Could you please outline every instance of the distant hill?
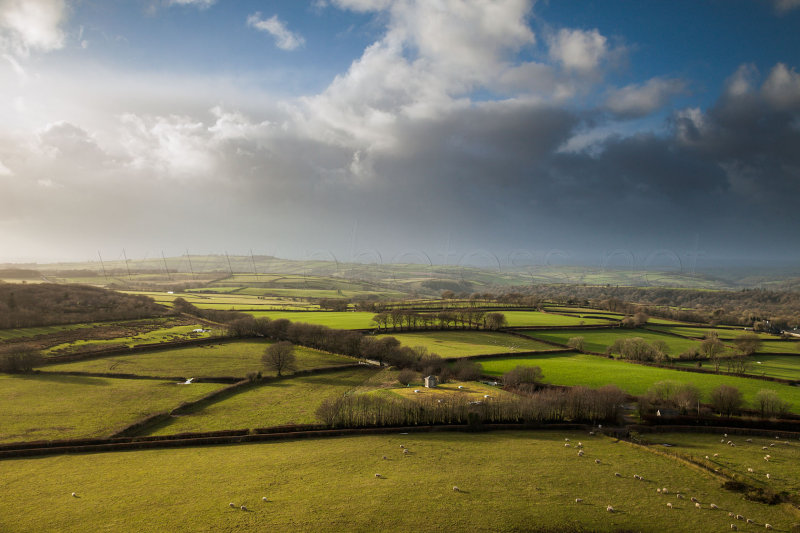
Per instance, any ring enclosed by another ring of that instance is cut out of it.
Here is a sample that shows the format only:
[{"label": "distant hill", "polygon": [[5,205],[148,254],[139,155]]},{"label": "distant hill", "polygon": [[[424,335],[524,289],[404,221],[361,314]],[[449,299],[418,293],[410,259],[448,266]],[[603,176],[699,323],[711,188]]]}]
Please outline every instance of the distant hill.
[{"label": "distant hill", "polygon": [[13,328],[112,320],[123,320],[159,316],[166,313],[167,309],[145,296],[124,294],[100,288],[81,285],[33,284],[16,284],[0,283],[0,328]]}]

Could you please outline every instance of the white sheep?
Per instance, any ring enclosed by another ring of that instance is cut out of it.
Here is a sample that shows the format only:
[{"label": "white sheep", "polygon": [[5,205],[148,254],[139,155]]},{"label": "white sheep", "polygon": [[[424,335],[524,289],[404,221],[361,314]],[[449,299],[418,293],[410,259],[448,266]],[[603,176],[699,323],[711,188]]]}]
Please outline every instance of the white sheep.
[{"label": "white sheep", "polygon": [[733,530],[738,530],[738,526],[737,528],[736,524],[730,524],[730,529]]},{"label": "white sheep", "polygon": [[690,501],[696,503],[698,502],[698,499],[694,497],[692,497],[691,496]]},{"label": "white sheep", "polygon": [[714,453],[713,456],[715,458],[716,458],[720,455],[718,453]]},{"label": "white sheep", "polygon": [[768,473],[766,473],[766,478],[769,479],[770,479],[770,474]]},{"label": "white sheep", "polygon": [[72,491],[71,496],[77,498],[77,495],[74,491],[73,493]]},{"label": "white sheep", "polygon": [[709,507],[712,509],[718,509],[718,506],[717,505],[712,503]]},{"label": "white sheep", "polygon": [[577,445],[580,448],[584,447],[583,446],[582,442],[579,441]]},{"label": "white sheep", "polygon": [[725,439],[721,439],[720,441],[721,443],[725,443]]},{"label": "white sheep", "polygon": [[666,488],[662,488],[662,493],[664,494],[668,494],[668,489]]},{"label": "white sheep", "polygon": [[456,388],[461,389],[465,388],[464,387],[463,385],[460,385]]},{"label": "white sheep", "polygon": [[699,503],[695,503],[695,507],[699,509],[701,508],[701,504]]},{"label": "white sheep", "polygon": [[772,443],[768,446],[773,447],[775,446],[775,443]]},{"label": "white sheep", "polygon": [[589,434],[590,436],[594,436],[595,434],[595,432],[594,431],[590,431]]},{"label": "white sheep", "polygon": [[622,477],[620,473],[618,472],[616,472],[614,473],[615,477]]},{"label": "white sheep", "polygon": [[568,438],[563,439],[567,442],[568,442],[571,440]]},{"label": "white sheep", "polygon": [[404,448],[406,447],[402,444],[400,444],[400,448]]},{"label": "white sheep", "polygon": [[381,474],[377,473],[375,475],[376,478],[380,478],[382,477]]},{"label": "white sheep", "polygon": [[661,488],[657,488],[656,490],[658,494],[661,494],[662,493],[662,489]]},{"label": "white sheep", "polygon": [[746,523],[750,524],[754,523],[754,520],[748,518],[746,521]]},{"label": "white sheep", "polygon": [[596,459],[594,460],[595,464],[599,464],[602,462],[598,459]]},{"label": "white sheep", "polygon": [[677,492],[676,496],[678,499],[682,499],[685,497],[682,494],[678,493]]},{"label": "white sheep", "polygon": [[235,508],[236,507],[234,503],[230,502],[232,503],[229,503],[229,507],[231,508]]},{"label": "white sheep", "polygon": [[672,503],[667,502],[669,503],[666,504],[669,509],[672,509],[673,507]]},{"label": "white sheep", "polygon": [[415,388],[414,393],[421,393],[421,390],[417,389],[416,390]]},{"label": "white sheep", "polygon": [[748,473],[753,473],[754,471],[755,470],[751,467],[748,467],[747,469]]},{"label": "white sheep", "polygon": [[762,446],[762,450],[767,450],[768,448],[766,446]]},{"label": "white sheep", "polygon": [[404,449],[403,452],[403,454],[408,455],[406,454],[410,454],[410,451],[408,449]]},{"label": "white sheep", "polygon": [[564,447],[570,447],[572,446],[568,443],[566,443],[565,442]]},{"label": "white sheep", "polygon": [[607,512],[609,512],[613,513],[615,511],[613,507],[610,505],[608,505],[607,508]]},{"label": "white sheep", "polygon": [[575,501],[575,503],[582,503],[583,501],[583,499],[581,498],[576,498]]},{"label": "white sheep", "polygon": [[247,511],[248,510],[246,506],[244,505],[243,505],[239,508],[243,511]]},{"label": "white sheep", "polygon": [[460,491],[459,487],[455,486],[453,486],[452,489],[454,492],[460,492]]},{"label": "white sheep", "polygon": [[772,525],[768,523],[766,523],[765,526],[766,529],[772,529]]},{"label": "white sheep", "polygon": [[581,457],[585,454],[584,453],[581,449],[578,453],[578,456]]},{"label": "white sheep", "polygon": [[728,436],[726,432],[725,434],[724,432],[723,437],[727,438]]},{"label": "white sheep", "polygon": [[263,496],[262,499],[263,502],[268,502],[268,498],[265,496]]},{"label": "white sheep", "polygon": [[745,440],[747,441],[745,442],[751,443],[754,441],[750,438],[749,438]]},{"label": "white sheep", "polygon": [[487,395],[482,396],[484,397],[484,399],[488,399],[492,397],[491,396],[487,394]]},{"label": "white sheep", "polygon": [[734,517],[738,520],[744,520],[744,517],[741,515],[738,514]]}]

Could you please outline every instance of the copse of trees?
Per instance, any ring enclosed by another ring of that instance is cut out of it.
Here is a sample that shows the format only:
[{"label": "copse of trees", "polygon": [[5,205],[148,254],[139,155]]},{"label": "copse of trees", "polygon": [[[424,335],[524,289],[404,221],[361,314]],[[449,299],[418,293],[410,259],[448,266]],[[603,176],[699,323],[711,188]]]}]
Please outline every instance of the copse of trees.
[{"label": "copse of trees", "polygon": [[379,329],[386,330],[437,329],[485,329],[498,330],[507,324],[505,315],[501,313],[488,313],[480,308],[470,307],[465,307],[434,313],[426,313],[400,308],[395,308],[376,314],[372,320]]},{"label": "copse of trees", "polygon": [[8,347],[0,347],[0,372],[9,373],[23,373],[32,371],[34,367],[38,366],[42,363],[43,358],[39,350],[29,345],[22,344]]},{"label": "copse of trees", "polygon": [[523,392],[532,392],[536,390],[541,383],[543,376],[542,369],[538,366],[525,366],[519,365],[502,375],[502,380],[503,384],[506,388],[513,389]]},{"label": "copse of trees", "polygon": [[607,349],[607,354],[617,353],[622,358],[636,361],[649,362],[656,361],[656,362],[668,360],[668,346],[664,341],[658,340],[652,342],[648,342],[644,339],[639,337],[631,337],[618,339]]},{"label": "copse of trees", "polygon": [[126,320],[146,318],[165,315],[169,309],[154,302],[152,298],[146,296],[125,294],[100,288],[82,285],[38,284],[29,284],[23,285],[2,283],[0,287],[0,328],[19,328],[61,324],[115,320]]},{"label": "copse of trees", "polygon": [[514,396],[503,400],[495,399],[484,402],[467,402],[457,396],[415,399],[391,398],[362,394],[352,394],[324,400],[316,412],[317,417],[330,427],[360,427],[447,424],[465,424],[478,422],[493,423],[539,423],[572,421],[577,422],[617,422],[620,416],[620,408],[626,397],[625,393],[612,384],[598,389],[575,387],[568,389],[544,389],[527,396]]}]

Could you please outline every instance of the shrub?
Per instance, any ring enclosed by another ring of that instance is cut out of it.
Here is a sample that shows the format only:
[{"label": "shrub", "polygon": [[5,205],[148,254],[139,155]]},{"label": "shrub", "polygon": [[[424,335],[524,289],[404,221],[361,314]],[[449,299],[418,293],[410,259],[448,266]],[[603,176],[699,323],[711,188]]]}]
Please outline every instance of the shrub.
[{"label": "shrub", "polygon": [[405,386],[409,385],[413,381],[418,377],[416,372],[410,369],[403,369],[398,373],[397,377],[397,381],[401,384]]},{"label": "shrub", "polygon": [[482,374],[482,368],[478,363],[464,359],[459,359],[453,366],[453,371],[456,378],[461,381],[474,381],[479,380]]},{"label": "shrub", "polygon": [[569,348],[580,351],[583,351],[584,347],[585,341],[584,337],[580,336],[577,337],[573,337],[568,340],[567,345]]},{"label": "shrub", "polygon": [[786,415],[789,411],[790,406],[787,402],[783,401],[775,391],[770,389],[762,389],[756,394],[755,401],[755,405],[762,418],[769,418],[782,416]]},{"label": "shrub", "polygon": [[18,373],[29,372],[42,363],[43,358],[38,350],[31,346],[27,345],[17,345],[3,350],[0,354],[0,372],[13,373]]},{"label": "shrub", "polygon": [[543,376],[541,368],[537,366],[518,366],[513,369],[505,373],[502,377],[503,384],[507,387],[512,388],[520,388],[528,390],[534,390],[537,384],[542,380]]},{"label": "shrub", "polygon": [[729,416],[733,414],[739,410],[743,403],[742,393],[735,387],[727,385],[720,385],[711,392],[711,403],[714,409],[721,414]]}]

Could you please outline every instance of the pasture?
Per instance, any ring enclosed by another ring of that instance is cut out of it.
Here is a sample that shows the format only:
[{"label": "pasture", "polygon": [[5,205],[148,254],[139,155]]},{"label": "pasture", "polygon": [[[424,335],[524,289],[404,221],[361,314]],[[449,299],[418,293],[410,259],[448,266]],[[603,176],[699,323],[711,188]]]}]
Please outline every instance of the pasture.
[{"label": "pasture", "polygon": [[699,346],[699,341],[671,336],[640,329],[613,328],[615,329],[582,330],[578,329],[570,330],[540,330],[524,331],[523,333],[533,338],[541,339],[565,345],[571,337],[584,337],[584,350],[600,353],[604,353],[617,339],[638,337],[650,342],[663,341],[667,344],[669,356],[676,357],[683,352]]},{"label": "pasture", "polygon": [[324,312],[320,311],[298,312],[264,311],[255,311],[249,313],[256,317],[267,317],[271,319],[287,319],[293,322],[302,322],[322,325],[337,329],[361,329],[376,328],[376,324],[371,320],[376,314],[371,312]]},{"label": "pasture", "polygon": [[694,373],[641,365],[591,355],[575,353],[560,353],[477,360],[482,366],[486,374],[500,376],[518,365],[538,366],[542,368],[545,383],[558,385],[600,387],[612,383],[632,395],[641,395],[656,382],[667,380],[683,383],[692,383],[699,388],[702,394],[702,401],[708,402],[711,391],[720,384],[730,385],[738,388],[748,406],[752,405],[755,395],[762,389],[771,389],[776,391],[782,399],[789,403],[793,412],[800,413],[800,388],[778,383],[742,377]]},{"label": "pasture", "polygon": [[195,384],[184,386],[171,382],[42,374],[12,375],[0,374],[0,442],[10,442],[67,439],[86,437],[105,437],[143,417],[174,408],[184,402],[196,399],[223,386],[219,384]]},{"label": "pasture", "polygon": [[[116,337],[98,338],[92,338],[93,331],[88,331],[85,339],[75,339],[52,346],[43,352],[46,355],[67,354],[80,351],[89,351],[122,346],[131,347],[144,344],[155,344],[187,339],[207,338],[214,334],[218,335],[222,332],[218,329],[211,329],[202,324],[191,324],[153,329],[149,329],[131,333]],[[202,332],[196,331],[203,328]]]},{"label": "pasture", "polygon": [[[660,325],[651,326],[653,330],[671,333],[691,338],[702,339],[710,332],[714,332],[722,340],[732,340],[746,333],[753,334],[753,331],[748,331],[743,328],[732,328],[728,327],[722,328],[698,327],[676,327]],[[765,333],[756,333],[760,338],[765,340],[778,338],[776,336]],[[650,322],[648,320],[648,328]]]},{"label": "pasture", "polygon": [[[721,479],[673,460],[607,438],[576,431],[515,432],[481,433],[433,433],[356,436],[329,439],[49,457],[3,460],[4,497],[0,502],[0,529],[24,532],[140,531],[235,531],[250,530],[301,531],[326,530],[337,531],[670,531],[678,524],[696,531],[729,531],[729,511],[752,518],[763,531],[765,522],[785,532],[795,519],[780,507],[742,500],[741,495],[720,489]],[[578,457],[574,447],[566,448],[564,438],[584,442],[585,457]],[[684,493],[685,501],[656,493],[656,486]],[[700,510],[688,501],[690,495],[703,503]],[[412,453],[402,455],[401,443]]]},{"label": "pasture", "polygon": [[[422,400],[452,398],[459,399],[464,402],[473,401],[485,401],[487,395],[495,399],[511,398],[515,395],[500,388],[474,381],[466,382],[455,381],[439,385],[435,388],[424,388],[421,382],[413,383],[408,387],[394,387],[387,392],[403,398],[417,401]],[[416,394],[416,390],[421,391]]]},{"label": "pasture", "polygon": [[389,333],[378,337],[391,336],[400,341],[404,346],[413,347],[425,347],[429,353],[435,353],[444,358],[451,358],[500,353],[558,349],[550,345],[531,339],[527,339],[498,332],[478,331],[441,331],[398,333]]},{"label": "pasture", "polygon": [[[771,377],[792,380],[800,380],[800,357],[788,355],[778,355],[756,354],[749,357],[750,363],[746,373],[750,375]],[[675,361],[675,366],[691,367],[695,367],[697,363],[690,361]],[[713,369],[713,365],[708,362],[704,362],[704,368],[709,369]],[[726,371],[726,364],[724,360],[721,364],[720,369]]]},{"label": "pasture", "polygon": [[[796,496],[800,496],[800,441],[754,436],[730,435],[723,437],[720,431],[713,433],[644,433],[642,437],[654,445],[658,443],[668,443],[675,447],[668,450],[692,456],[697,459],[704,459],[707,455],[712,463],[744,478],[747,483],[757,487],[768,488],[775,492],[786,491]],[[733,447],[726,444],[729,439],[737,446]],[[769,461],[763,460],[766,454],[770,455]],[[752,468],[753,472],[749,472],[747,468]],[[770,478],[765,477],[769,472]]]},{"label": "pasture", "polygon": [[589,315],[582,317],[570,316],[533,311],[503,311],[509,327],[542,326],[569,326],[592,325],[613,325],[615,321],[606,320],[595,318]]},{"label": "pasture", "polygon": [[187,432],[198,432],[231,429],[257,428],[289,424],[302,424],[319,423],[315,411],[324,399],[342,395],[362,384],[376,373],[377,369],[365,367],[323,374],[293,377],[258,385],[205,407],[198,411],[173,417],[168,423],[159,426],[146,433],[150,435],[163,435]]},{"label": "pasture", "polygon": [[[217,377],[246,377],[248,373],[261,371],[263,375],[274,375],[273,371],[266,369],[261,358],[270,342],[261,340],[247,340],[243,341],[226,341],[215,344],[174,348],[142,352],[134,354],[94,358],[67,363],[49,365],[43,368],[49,371],[79,371],[83,372],[132,374],[148,376]],[[354,358],[325,352],[296,345],[295,352],[298,370],[303,370],[347,364],[357,362]]]}]

